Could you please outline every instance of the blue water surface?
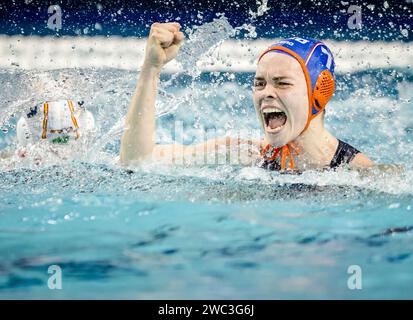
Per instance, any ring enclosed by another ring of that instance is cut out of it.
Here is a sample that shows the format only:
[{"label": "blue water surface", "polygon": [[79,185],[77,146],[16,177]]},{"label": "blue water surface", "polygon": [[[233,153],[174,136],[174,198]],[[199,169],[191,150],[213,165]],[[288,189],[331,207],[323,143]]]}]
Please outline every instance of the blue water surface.
[{"label": "blue water surface", "polygon": [[[330,172],[307,172],[301,175],[281,175],[253,167],[243,167],[227,164],[185,167],[156,164],[149,164],[139,168],[122,168],[117,164],[121,132],[116,125],[126,111],[135,84],[136,73],[116,70],[61,70],[45,72],[51,79],[57,74],[76,80],[68,92],[86,103],[95,115],[100,131],[88,148],[74,153],[74,159],[37,165],[33,163],[6,163],[0,174],[0,299],[55,299],[109,298],[118,299],[283,299],[288,298],[309,299],[413,298],[413,214],[412,127],[412,74],[406,70],[373,70],[338,76],[338,89],[327,110],[326,121],[331,132],[360,149],[378,163],[399,163],[406,167],[405,173],[398,174],[376,173],[369,175],[346,171]],[[181,138],[185,144],[200,141],[202,129],[215,128],[217,135],[233,130],[259,129],[251,98],[251,74],[215,74],[202,74],[197,80],[163,76],[158,108],[166,113],[158,119],[158,142],[168,143]],[[33,100],[47,98],[29,87],[33,73],[2,70],[0,74],[1,82],[16,83],[15,90],[3,92],[3,101],[12,101],[18,93]],[[3,126],[1,142],[3,148],[14,146],[16,112],[12,110],[8,124]],[[62,290],[51,290],[48,286],[48,267],[57,264],[62,270]],[[348,267],[357,265],[362,269],[362,290],[350,290]],[[186,133],[180,138],[172,130],[176,121],[182,121]],[[28,104],[22,100],[21,108]]]}]

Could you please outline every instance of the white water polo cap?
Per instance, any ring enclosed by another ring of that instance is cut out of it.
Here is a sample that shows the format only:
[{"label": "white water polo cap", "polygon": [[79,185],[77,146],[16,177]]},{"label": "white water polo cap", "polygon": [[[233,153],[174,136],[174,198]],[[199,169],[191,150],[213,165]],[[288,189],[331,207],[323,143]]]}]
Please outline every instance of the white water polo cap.
[{"label": "white water polo cap", "polygon": [[39,104],[31,108],[27,114],[21,116],[17,124],[17,138],[19,145],[25,145],[36,142],[40,140],[46,140],[52,143],[64,144],[80,138],[80,136],[93,129],[95,125],[93,114],[77,104],[77,103],[71,100],[58,100],[56,101],[50,101]]}]

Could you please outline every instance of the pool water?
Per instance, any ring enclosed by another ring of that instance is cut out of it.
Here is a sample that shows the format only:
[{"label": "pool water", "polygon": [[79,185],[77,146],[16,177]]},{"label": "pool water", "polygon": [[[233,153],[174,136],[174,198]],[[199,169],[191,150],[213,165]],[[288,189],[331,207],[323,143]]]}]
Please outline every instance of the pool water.
[{"label": "pool water", "polygon": [[[368,70],[338,76],[336,93],[327,110],[326,121],[331,132],[364,152],[378,163],[396,163],[405,165],[405,172],[397,175],[378,173],[366,175],[344,170],[333,172],[307,172],[301,175],[284,175],[255,168],[226,164],[214,165],[182,166],[151,163],[139,168],[122,168],[117,164],[123,118],[136,82],[136,72],[106,69],[62,70],[36,72],[1,70],[0,82],[13,88],[3,92],[1,147],[14,147],[16,116],[28,105],[39,100],[71,96],[83,101],[95,115],[99,130],[81,148],[74,150],[70,160],[62,161],[46,155],[40,166],[30,158],[20,162],[15,159],[3,160],[0,175],[0,298],[49,299],[101,298],[106,299],[308,299],[413,298],[413,183],[412,156],[413,106],[412,99],[413,77],[410,68],[396,70]],[[212,128],[215,135],[259,129],[251,97],[252,73],[203,73],[194,79],[190,76],[162,77],[158,106],[158,143],[169,143],[178,140],[188,143],[200,142],[204,131]],[[50,290],[48,268],[56,264],[62,269],[62,290]],[[350,266],[360,266],[362,273],[362,289],[353,291],[348,285]],[[36,92],[34,85],[43,79],[50,87]],[[177,122],[183,123],[183,133],[172,130]]]}]

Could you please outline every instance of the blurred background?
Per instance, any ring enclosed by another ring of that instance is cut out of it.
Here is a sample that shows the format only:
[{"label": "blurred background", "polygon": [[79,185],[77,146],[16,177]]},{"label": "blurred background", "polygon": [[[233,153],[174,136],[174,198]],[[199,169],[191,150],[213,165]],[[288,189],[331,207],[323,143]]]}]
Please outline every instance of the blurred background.
[{"label": "blurred background", "polygon": [[[22,0],[0,3],[0,67],[41,68],[45,69],[69,67],[113,67],[125,69],[135,69],[139,67],[142,58],[143,46],[141,39],[147,36],[150,25],[154,22],[178,21],[187,35],[196,26],[224,17],[236,31],[231,37],[232,41],[242,40],[249,48],[241,47],[239,42],[226,44],[235,60],[231,69],[238,71],[253,71],[256,54],[277,38],[302,35],[335,42],[373,42],[381,44],[370,46],[368,52],[360,46],[349,47],[336,44],[333,48],[338,59],[343,58],[346,63],[338,64],[338,72],[364,68],[348,61],[354,58],[358,59],[357,64],[367,63],[363,57],[374,67],[381,67],[391,65],[404,67],[406,63],[412,59],[412,53],[409,49],[409,42],[413,39],[411,27],[413,5],[411,0],[379,1],[332,1],[328,0],[300,1],[243,0],[235,1],[191,1],[187,0],[165,1],[52,1]],[[223,65],[205,66],[207,70],[229,69]],[[257,38],[262,42],[252,43]],[[167,71],[175,70],[172,65]]]}]

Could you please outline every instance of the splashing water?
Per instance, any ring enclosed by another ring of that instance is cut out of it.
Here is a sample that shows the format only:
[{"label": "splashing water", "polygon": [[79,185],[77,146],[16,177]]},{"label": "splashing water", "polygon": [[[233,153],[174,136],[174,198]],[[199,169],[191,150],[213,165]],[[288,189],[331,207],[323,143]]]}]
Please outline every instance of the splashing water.
[{"label": "splashing water", "polygon": [[[189,95],[177,97],[166,90],[170,87],[179,76],[184,75],[188,75],[194,79],[200,76],[202,72],[201,66],[205,63],[205,59],[207,64],[211,65],[220,61],[226,63],[226,58],[217,56],[215,54],[216,49],[225,41],[246,31],[243,35],[245,39],[256,37],[255,26],[251,23],[246,23],[241,26],[232,27],[225,15],[221,15],[220,17],[212,21],[186,30],[188,36],[177,55],[176,60],[181,66],[184,71],[174,74],[169,80],[162,82],[159,91],[159,95],[164,99],[159,99],[156,107],[158,117],[172,113],[189,99],[197,98],[196,93],[194,97],[193,91],[189,91]],[[258,9],[257,13],[250,12],[251,17],[263,16],[269,8],[266,6],[267,2],[265,0]],[[194,82],[189,80],[189,87],[193,89]]]},{"label": "splashing water", "polygon": [[187,29],[188,36],[188,40],[184,42],[176,58],[176,59],[182,66],[187,73],[194,77],[198,76],[201,72],[199,68],[197,68],[197,63],[202,56],[208,55],[224,41],[235,35],[235,30],[224,16],[219,17],[221,18],[215,19],[211,22],[202,24],[201,26],[195,27],[192,29]]},{"label": "splashing water", "polygon": [[259,5],[257,9],[257,12],[252,11],[250,8],[249,13],[251,19],[255,19],[262,16],[272,8],[270,7],[268,7],[268,0],[262,0],[262,2],[261,2],[258,0],[257,1],[257,5]]},{"label": "splashing water", "polygon": [[[210,22],[197,26],[192,29],[186,29],[188,35],[175,60],[181,65],[183,69],[182,73],[178,73],[172,76],[169,80],[162,83],[159,90],[159,94],[163,99],[158,100],[156,108],[158,117],[174,112],[177,108],[181,106],[189,99],[194,99],[193,92],[185,96],[176,97],[175,95],[166,91],[169,86],[171,86],[178,77],[183,74],[188,75],[192,78],[196,78],[201,75],[202,71],[200,67],[201,59],[212,55],[218,46],[224,41],[235,35],[237,29],[232,27],[224,15]],[[194,81],[190,81],[189,86],[193,89]]]}]

